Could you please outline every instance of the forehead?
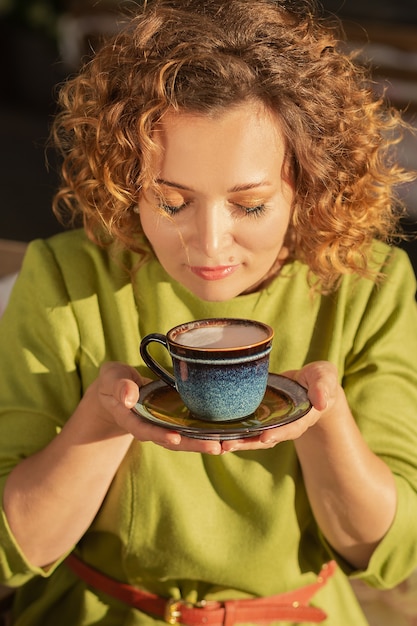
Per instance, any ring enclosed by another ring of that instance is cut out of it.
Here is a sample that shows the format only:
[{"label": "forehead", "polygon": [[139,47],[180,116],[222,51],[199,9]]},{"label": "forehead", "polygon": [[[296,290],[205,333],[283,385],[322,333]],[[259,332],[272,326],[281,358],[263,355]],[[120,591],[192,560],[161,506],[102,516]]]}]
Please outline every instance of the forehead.
[{"label": "forehead", "polygon": [[239,169],[275,167],[284,160],[286,148],[279,118],[259,102],[249,102],[210,114],[204,115],[186,111],[168,111],[159,122],[153,134],[153,138],[158,148],[154,161],[154,167],[172,170],[174,172],[185,167],[191,173],[197,168],[210,167],[210,173],[217,170],[226,171],[233,167],[238,174]]},{"label": "forehead", "polygon": [[160,141],[167,134],[172,135],[187,132],[192,133],[194,129],[201,132],[206,127],[212,132],[217,129],[221,132],[224,128],[228,128],[232,131],[238,131],[242,132],[247,128],[256,129],[267,128],[269,133],[278,134],[283,140],[283,135],[279,116],[266,107],[261,101],[248,101],[226,108],[213,110],[205,113],[181,110],[168,109],[156,125],[154,132],[154,138]]}]

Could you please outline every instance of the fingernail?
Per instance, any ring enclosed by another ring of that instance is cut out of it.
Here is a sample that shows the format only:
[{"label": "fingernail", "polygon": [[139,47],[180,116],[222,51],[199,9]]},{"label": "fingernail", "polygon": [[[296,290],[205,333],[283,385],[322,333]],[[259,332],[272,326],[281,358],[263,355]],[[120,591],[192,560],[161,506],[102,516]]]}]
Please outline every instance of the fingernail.
[{"label": "fingernail", "polygon": [[126,408],[131,409],[135,404],[135,400],[126,393],[125,395],[124,393],[124,404]]}]

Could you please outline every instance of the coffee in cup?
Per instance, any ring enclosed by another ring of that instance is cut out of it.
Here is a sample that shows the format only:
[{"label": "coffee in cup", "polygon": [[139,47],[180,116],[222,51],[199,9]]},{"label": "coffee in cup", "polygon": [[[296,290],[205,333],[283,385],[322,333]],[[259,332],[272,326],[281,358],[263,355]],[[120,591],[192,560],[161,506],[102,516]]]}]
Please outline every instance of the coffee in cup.
[{"label": "coffee in cup", "polygon": [[[238,420],[250,415],[260,406],[266,390],[269,370],[269,359],[274,331],[269,325],[258,321],[236,318],[211,318],[188,322],[172,328],[167,334],[153,333],[144,337],[140,346],[141,355],[147,366],[166,383],[176,389],[185,405],[195,418],[215,422]],[[152,342],[160,343],[169,351],[173,365],[173,376],[149,354],[148,348]]]}]

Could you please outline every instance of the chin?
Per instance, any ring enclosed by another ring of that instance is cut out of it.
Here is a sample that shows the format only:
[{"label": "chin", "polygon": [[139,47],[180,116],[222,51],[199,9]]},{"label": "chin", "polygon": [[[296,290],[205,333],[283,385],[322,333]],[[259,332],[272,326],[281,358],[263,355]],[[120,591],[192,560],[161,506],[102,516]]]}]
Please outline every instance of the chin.
[{"label": "chin", "polygon": [[202,287],[188,286],[189,291],[190,291],[197,297],[202,300],[209,302],[225,302],[230,300],[241,294],[241,290],[234,288],[234,289],[209,286],[207,287]]}]

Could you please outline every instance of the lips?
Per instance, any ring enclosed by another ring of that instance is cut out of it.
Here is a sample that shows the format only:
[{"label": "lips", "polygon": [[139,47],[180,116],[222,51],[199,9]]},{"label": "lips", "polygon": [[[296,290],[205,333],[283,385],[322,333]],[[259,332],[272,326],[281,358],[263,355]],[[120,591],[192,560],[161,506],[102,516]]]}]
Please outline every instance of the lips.
[{"label": "lips", "polygon": [[218,266],[214,267],[202,266],[190,266],[191,272],[203,280],[212,281],[220,280],[226,278],[230,276],[238,269],[239,265],[229,265],[227,266]]}]

